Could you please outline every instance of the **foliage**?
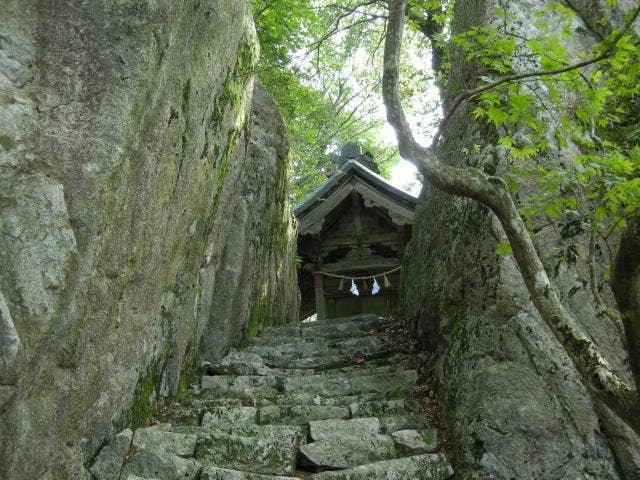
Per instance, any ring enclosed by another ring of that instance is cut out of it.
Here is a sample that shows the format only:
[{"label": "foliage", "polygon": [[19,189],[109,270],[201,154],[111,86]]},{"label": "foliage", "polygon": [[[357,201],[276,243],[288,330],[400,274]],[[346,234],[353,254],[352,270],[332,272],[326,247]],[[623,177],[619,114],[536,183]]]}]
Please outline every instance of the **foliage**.
[{"label": "foliage", "polygon": [[[381,132],[384,122],[384,110],[381,100],[380,71],[382,67],[382,43],[384,39],[385,1],[348,1],[335,3],[324,0],[252,0],[262,52],[258,73],[265,86],[279,104],[290,135],[293,170],[292,197],[296,203],[326,179],[336,167],[329,160],[329,153],[334,152],[347,142],[358,142],[371,154],[381,170],[383,176],[389,176],[390,169],[399,159],[396,147],[382,143]],[[414,87],[427,83],[428,67],[416,68],[412,65],[415,58],[407,58],[404,68],[407,90],[414,86],[407,96],[417,112],[438,108],[437,102],[425,103],[424,95]],[[417,34],[414,41],[425,42]]]},{"label": "foliage", "polygon": [[[637,38],[630,32],[612,32],[600,43],[585,47],[581,52],[567,50],[575,33],[576,12],[561,3],[552,3],[540,10],[532,21],[535,34],[527,38],[515,27],[517,20],[509,10],[497,7],[493,23],[450,36],[448,26],[453,14],[453,3],[436,0],[414,0],[409,3],[405,52],[401,68],[401,87],[405,108],[419,135],[426,139],[439,118],[439,104],[423,93],[435,85],[446,86],[450,49],[458,48],[465,52],[466,59],[480,66],[479,86],[492,84],[495,80],[523,70],[550,71],[568,66],[573,61],[602,57],[599,62],[553,75],[526,77],[490,88],[472,98],[475,117],[490,123],[498,133],[497,147],[505,153],[511,165],[505,179],[515,194],[524,184],[534,185],[534,191],[519,207],[530,226],[567,217],[604,236],[626,225],[627,218],[640,209],[640,57]],[[377,102],[380,92],[381,51],[387,2],[359,0],[337,2],[296,0],[253,0],[263,52],[259,75],[280,104],[291,135],[294,170],[293,197],[298,200],[323,181],[333,168],[326,155],[347,141],[359,141],[378,159],[390,159],[383,172],[397,159],[392,149],[380,144],[381,110]],[[436,74],[427,63],[437,44],[444,50]],[[561,164],[554,160],[554,152],[572,149],[573,163]],[[462,154],[479,153],[481,146],[470,144]],[[449,94],[456,94],[463,86],[450,85]]]},{"label": "foliage", "polygon": [[[492,124],[499,134],[498,144],[506,153],[512,167],[507,179],[514,193],[525,183],[535,185],[535,191],[521,206],[521,212],[531,224],[558,220],[567,216],[607,238],[612,229],[625,228],[629,217],[638,212],[640,205],[640,55],[637,36],[619,30],[612,32],[601,42],[578,52],[568,50],[569,40],[574,34],[575,13],[563,5],[554,3],[538,13],[534,25],[537,30],[536,37],[527,38],[506,28],[511,23],[510,14],[503,9],[496,9],[496,16],[505,20],[497,27],[476,27],[453,38],[454,43],[465,51],[467,60],[478,61],[485,69],[480,82],[488,84],[526,65],[535,71],[561,70],[577,60],[601,59],[582,68],[570,69],[558,74],[526,77],[483,92],[475,99],[474,115]],[[559,164],[551,159],[554,151],[570,152],[574,163]],[[562,112],[558,119],[555,112]]]}]

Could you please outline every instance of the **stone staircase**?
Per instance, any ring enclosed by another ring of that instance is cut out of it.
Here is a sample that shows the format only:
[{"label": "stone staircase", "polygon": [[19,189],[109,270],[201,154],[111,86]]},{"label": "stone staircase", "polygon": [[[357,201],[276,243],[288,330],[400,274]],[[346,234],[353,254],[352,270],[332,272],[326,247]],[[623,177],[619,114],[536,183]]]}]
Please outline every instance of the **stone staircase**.
[{"label": "stone staircase", "polygon": [[418,413],[418,403],[408,397],[417,380],[416,371],[409,369],[409,356],[387,336],[378,332],[385,320],[372,316],[359,316],[268,328],[245,349],[231,353],[217,365],[207,365],[200,389],[158,415],[158,425],[120,432],[99,454],[90,470],[97,480],[282,480],[300,478],[347,480],[391,479],[395,480],[448,479],[454,474],[443,454],[435,454],[437,434]]}]

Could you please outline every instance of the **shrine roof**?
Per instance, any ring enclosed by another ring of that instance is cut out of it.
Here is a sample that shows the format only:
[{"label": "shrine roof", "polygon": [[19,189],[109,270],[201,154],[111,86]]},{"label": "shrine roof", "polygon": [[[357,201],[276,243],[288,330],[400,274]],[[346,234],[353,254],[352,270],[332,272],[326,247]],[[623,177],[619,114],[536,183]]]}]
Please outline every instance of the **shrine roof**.
[{"label": "shrine roof", "polygon": [[300,235],[317,233],[321,230],[324,218],[333,210],[354,190],[364,198],[366,207],[376,206],[385,209],[398,225],[413,223],[413,211],[417,202],[416,197],[395,187],[385,179],[354,159],[349,159],[322,185],[314,191],[302,203],[295,207],[294,212],[299,221],[299,231]]}]

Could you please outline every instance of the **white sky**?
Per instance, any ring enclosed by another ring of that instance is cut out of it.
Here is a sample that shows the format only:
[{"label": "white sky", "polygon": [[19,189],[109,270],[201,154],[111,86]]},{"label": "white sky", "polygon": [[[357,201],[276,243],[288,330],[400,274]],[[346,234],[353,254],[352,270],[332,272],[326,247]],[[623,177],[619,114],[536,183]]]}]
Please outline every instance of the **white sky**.
[{"label": "white sky", "polygon": [[[424,145],[429,145],[435,129],[431,127],[437,115],[429,106],[437,104],[439,100],[439,93],[433,85],[427,85],[427,87],[418,97],[414,97],[413,112],[407,111],[406,113],[411,123],[422,128],[414,128],[414,133],[416,140]],[[390,182],[396,187],[414,195],[418,196],[423,187],[417,177],[417,169],[410,163],[401,159],[397,165],[392,168]],[[406,44],[403,53],[415,67],[421,66],[425,70],[430,70],[431,60],[430,52],[421,52],[408,48]],[[359,48],[350,60],[350,67],[355,70],[361,70],[366,61],[368,54],[364,48]],[[382,142],[387,145],[397,146],[397,140],[393,129],[386,121],[380,133]],[[294,62],[304,69],[308,68],[310,60],[303,49],[294,56]],[[380,119],[385,117],[385,108],[381,97],[377,100]],[[355,75],[349,78],[349,84],[355,91],[359,88]],[[339,32],[334,36],[338,40],[346,35],[346,32]],[[315,87],[321,87],[320,83]]]},{"label": "white sky", "polygon": [[[414,196],[418,196],[422,187],[421,183],[416,179],[417,170],[412,164],[402,159],[401,159],[398,164],[391,169],[391,177],[390,182],[396,187],[414,195]],[[397,145],[397,142],[394,129],[386,122],[381,132],[383,143],[391,145]]]}]

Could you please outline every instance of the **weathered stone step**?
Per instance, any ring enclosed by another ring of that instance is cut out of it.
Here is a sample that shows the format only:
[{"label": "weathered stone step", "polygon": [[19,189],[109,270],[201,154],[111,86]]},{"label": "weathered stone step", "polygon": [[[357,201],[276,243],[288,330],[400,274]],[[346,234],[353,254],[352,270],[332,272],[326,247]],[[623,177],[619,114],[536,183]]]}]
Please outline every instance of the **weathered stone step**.
[{"label": "weathered stone step", "polygon": [[211,428],[219,428],[225,425],[248,425],[257,423],[257,409],[254,407],[234,407],[230,408],[226,407],[218,407],[214,408],[210,408],[203,416],[202,425]]},{"label": "weathered stone step", "polygon": [[363,334],[357,336],[341,335],[335,337],[317,336],[285,336],[281,337],[273,336],[257,336],[252,339],[249,348],[252,353],[254,347],[264,348],[268,347],[277,348],[284,346],[294,346],[299,349],[309,350],[311,348],[328,344],[332,344],[336,342],[348,342],[357,343],[365,341],[368,338],[374,338],[376,337],[389,339],[389,337],[374,330],[368,330],[365,332],[360,332]]},{"label": "weathered stone step", "polygon": [[290,376],[308,374],[308,370],[284,368],[271,368],[265,364],[261,356],[255,353],[244,351],[239,352],[232,352],[217,364],[207,364],[206,371],[208,375],[230,375],[253,376]]},{"label": "weathered stone step", "polygon": [[385,394],[390,391],[398,389],[412,389],[417,381],[417,372],[412,369],[399,372],[395,372],[391,375],[386,373],[360,376],[350,376],[345,374],[336,376],[313,375],[285,378],[282,387],[284,393],[301,392],[312,393],[327,397],[332,396],[343,396],[373,393]]},{"label": "weathered stone step", "polygon": [[318,336],[328,338],[344,338],[368,335],[371,331],[381,327],[386,322],[382,318],[371,315],[360,315],[360,316],[331,319],[313,322],[293,324],[284,326],[274,327],[268,327],[264,329],[260,336],[293,337],[297,336],[310,337]]},{"label": "weathered stone step", "polygon": [[189,433],[180,433],[171,431],[153,426],[154,427],[140,428],[135,430],[130,448],[135,451],[149,451],[165,457],[174,455],[185,458],[193,457],[195,452],[198,435]]},{"label": "weathered stone step", "polygon": [[262,357],[257,354],[244,350],[231,352],[217,364],[211,364],[207,366],[208,373],[218,375],[232,374],[237,375],[269,375],[270,369],[264,363]]},{"label": "weathered stone step", "polygon": [[294,477],[272,476],[240,471],[214,467],[204,468],[201,474],[200,480],[299,480]]},{"label": "weathered stone step", "polygon": [[[248,347],[250,351],[262,357],[265,364],[270,367],[287,368],[313,368],[312,364],[297,362],[304,359],[313,358],[320,359],[334,357],[344,357],[350,362],[336,366],[347,366],[355,364],[359,358],[378,358],[382,356],[388,356],[401,350],[401,347],[385,337],[365,337],[357,341],[343,341],[321,344],[285,344],[272,347],[258,346]],[[322,362],[318,365],[322,365],[326,362]]]},{"label": "weathered stone step", "polygon": [[295,469],[295,446],[291,442],[262,437],[246,437],[229,434],[219,431],[214,431],[207,433],[199,434],[194,458],[202,465],[206,467],[217,467],[267,475],[290,476]]},{"label": "weathered stone step", "polygon": [[369,418],[345,419],[334,418],[309,422],[309,436],[313,442],[329,440],[338,436],[342,436],[354,434],[376,434],[380,433],[380,421],[376,416]]},{"label": "weathered stone step", "polygon": [[227,390],[225,389],[241,391],[248,387],[275,387],[277,384],[277,380],[275,376],[271,375],[216,375],[212,376],[202,376],[202,389]]},{"label": "weathered stone step", "polygon": [[395,389],[384,393],[370,393],[357,395],[337,396],[324,397],[316,393],[299,392],[289,393],[272,396],[259,394],[252,398],[252,405],[259,408],[269,405],[316,405],[339,406],[350,406],[353,404],[362,404],[373,401],[396,400],[403,400],[407,398],[410,392],[405,389]]},{"label": "weathered stone step", "polygon": [[373,363],[380,365],[389,363],[391,358],[395,358],[398,352],[399,347],[395,346],[390,346],[388,350],[375,350],[367,352],[363,351],[350,353],[339,352],[331,353],[315,356],[301,356],[298,358],[290,358],[274,356],[269,359],[265,359],[265,363],[272,368],[280,368],[305,369],[314,370],[316,374],[321,374],[324,370],[329,370],[352,366],[358,362]]},{"label": "weathered stone step", "polygon": [[[363,362],[359,364],[320,371],[316,374],[325,375],[345,374],[344,373],[357,375],[368,374],[394,372],[408,369],[409,361],[409,356],[404,354],[397,354],[378,360],[373,360],[369,362]],[[301,374],[308,375],[313,374],[308,371],[300,370]]]},{"label": "weathered stone step", "polygon": [[283,393],[275,387],[257,386],[253,387],[240,384],[236,386],[220,386],[210,385],[210,388],[204,390],[204,393],[212,398],[222,398],[239,399],[244,405],[251,406],[253,405],[253,399],[262,396],[276,396]]},{"label": "weathered stone step", "polygon": [[[377,435],[380,431],[380,420],[376,417],[369,418],[356,418],[349,420],[322,420],[314,422],[309,422],[309,436],[313,442],[332,442],[338,439],[358,435]],[[437,433],[433,428],[419,430],[400,430],[390,434],[393,441],[397,456],[409,456],[435,452],[438,444]]]},{"label": "weathered stone step", "polygon": [[242,400],[237,398],[213,398],[207,395],[208,391],[203,391],[198,394],[192,394],[190,398],[183,400],[182,404],[174,404],[157,414],[156,419],[161,423],[188,425],[195,426],[200,424],[203,414],[212,409],[217,409],[221,407],[231,408],[242,406]]},{"label": "weathered stone step", "polygon": [[179,433],[198,435],[204,433],[210,433],[213,431],[221,431],[228,434],[243,437],[259,437],[267,441],[272,441],[272,440],[290,443],[298,447],[306,442],[308,428],[304,426],[283,424],[279,425],[236,424],[229,423],[225,424],[216,423],[214,427],[210,426],[205,418],[202,426],[192,426],[161,424],[157,428]]},{"label": "weathered stone step", "polygon": [[129,479],[134,478],[141,478],[146,480],[153,479],[167,479],[196,480],[200,472],[200,465],[193,459],[186,459],[176,456],[172,456],[160,455],[150,451],[134,452],[128,456],[126,463],[123,466],[119,478]]},{"label": "weathered stone step", "polygon": [[300,467],[315,471],[345,469],[377,461],[392,459],[398,456],[394,440],[391,436],[371,433],[357,433],[345,435],[334,435],[333,438],[303,445],[300,449]]},{"label": "weathered stone step", "polygon": [[375,479],[404,480],[445,480],[453,476],[453,469],[446,459],[443,454],[426,454],[422,455],[376,462],[338,471],[324,472],[313,475],[313,480],[371,480]]},{"label": "weathered stone step", "polygon": [[398,415],[379,416],[381,432],[389,434],[402,430],[408,430],[412,429],[421,430],[426,430],[430,428],[426,420],[422,416],[415,414],[402,414]]},{"label": "weathered stone step", "polygon": [[394,400],[378,400],[359,402],[354,402],[350,404],[351,417],[374,417],[387,416],[395,414],[405,414],[409,412],[416,413],[419,411],[419,402],[407,399],[396,399]]},{"label": "weathered stone step", "polygon": [[123,459],[130,449],[133,435],[133,433],[130,429],[126,429],[115,436],[111,443],[102,448],[89,470],[95,478],[118,479],[122,467]]},{"label": "weathered stone step", "polygon": [[350,415],[349,407],[314,405],[269,405],[258,410],[258,423],[262,425],[271,424],[305,425],[315,420],[334,419],[348,419]]},{"label": "weathered stone step", "polygon": [[398,456],[409,456],[435,452],[437,445],[437,432],[433,429],[426,430],[403,430],[397,431],[391,434],[397,450],[400,455]]}]

